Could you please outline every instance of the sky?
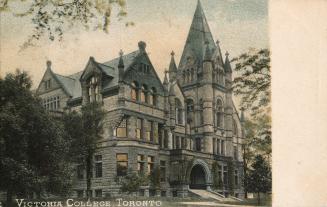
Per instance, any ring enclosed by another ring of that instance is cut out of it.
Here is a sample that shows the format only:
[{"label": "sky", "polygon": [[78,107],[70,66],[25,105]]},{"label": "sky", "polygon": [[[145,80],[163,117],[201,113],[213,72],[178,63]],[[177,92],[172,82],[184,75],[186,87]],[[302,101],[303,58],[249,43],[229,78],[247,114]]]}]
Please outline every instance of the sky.
[{"label": "sky", "polygon": [[[67,75],[83,70],[90,56],[94,57],[97,62],[105,62],[118,56],[120,49],[127,53],[137,50],[139,41],[145,41],[147,45],[146,49],[153,64],[160,78],[163,79],[164,71],[169,65],[171,51],[174,50],[176,60],[178,65],[191,23],[196,6],[197,0],[127,0],[127,17],[120,22],[116,17],[112,17],[108,35],[101,31],[85,31],[79,27],[65,33],[64,40],[60,42],[44,39],[39,42],[39,46],[28,48],[19,52],[20,47],[32,32],[31,20],[27,18],[18,18],[9,13],[2,13],[0,21],[0,72],[1,76],[18,68],[28,71],[36,88],[46,69],[46,61],[51,59],[53,71],[58,74]],[[228,51],[231,58],[241,54],[251,48],[269,48],[268,25],[268,0],[201,0],[204,11],[214,39],[220,41],[220,45],[223,52]],[[125,28],[125,21],[133,21],[135,26]]]}]

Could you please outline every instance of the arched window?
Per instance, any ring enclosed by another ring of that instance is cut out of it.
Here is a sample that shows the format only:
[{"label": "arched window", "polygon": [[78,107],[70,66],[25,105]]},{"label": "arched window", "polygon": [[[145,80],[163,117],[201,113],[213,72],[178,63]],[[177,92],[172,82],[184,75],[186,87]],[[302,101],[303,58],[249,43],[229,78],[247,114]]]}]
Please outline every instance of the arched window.
[{"label": "arched window", "polygon": [[139,101],[138,89],[138,85],[137,82],[132,82],[131,87],[131,99],[134,101]]},{"label": "arched window", "polygon": [[145,86],[144,84],[141,89],[141,102],[148,103],[147,88],[146,84]]},{"label": "arched window", "polygon": [[156,106],[157,103],[156,90],[153,86],[153,88],[151,88],[149,98],[149,104],[154,105],[152,106]]},{"label": "arched window", "polygon": [[192,123],[194,119],[194,103],[192,99],[187,99],[187,121],[188,123]]},{"label": "arched window", "polygon": [[236,136],[237,136],[237,132],[238,130],[237,125],[235,120],[233,120],[233,135]]},{"label": "arched window", "polygon": [[200,118],[199,116],[200,120],[200,124],[203,124],[204,122],[203,109],[204,111],[204,104],[202,99],[200,99],[199,104],[199,114]]},{"label": "arched window", "polygon": [[88,80],[87,84],[88,98],[90,102],[98,101],[100,96],[99,82],[99,78],[95,76],[91,76]]},{"label": "arched window", "polygon": [[179,124],[183,124],[183,111],[182,104],[179,99],[176,98],[175,101],[175,107],[176,119],[176,123]]},{"label": "arched window", "polygon": [[195,141],[195,150],[197,151],[201,151],[201,147],[202,149],[201,144],[201,138],[196,138]]},{"label": "arched window", "polygon": [[186,82],[189,83],[190,81],[190,71],[191,70],[187,69],[187,73],[186,74],[187,78]]},{"label": "arched window", "polygon": [[222,99],[218,99],[217,101],[216,110],[216,126],[222,128],[223,126],[223,104],[221,100]]},{"label": "arched window", "polygon": [[183,82],[184,84],[186,81],[186,74],[184,70],[182,74]]}]

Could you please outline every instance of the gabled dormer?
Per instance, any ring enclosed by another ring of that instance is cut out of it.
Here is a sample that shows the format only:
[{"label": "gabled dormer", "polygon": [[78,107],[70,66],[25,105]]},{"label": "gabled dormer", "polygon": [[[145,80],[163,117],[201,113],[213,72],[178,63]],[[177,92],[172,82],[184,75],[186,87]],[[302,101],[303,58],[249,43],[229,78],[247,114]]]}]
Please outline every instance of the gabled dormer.
[{"label": "gabled dormer", "polygon": [[51,61],[47,61],[47,68],[38,87],[36,91],[37,94],[42,100],[43,105],[47,110],[54,111],[62,110],[66,106],[66,102],[72,95],[70,88],[70,86],[74,85],[74,79],[56,74],[52,71],[51,65]]},{"label": "gabled dormer", "polygon": [[47,67],[45,72],[39,85],[37,89],[37,93],[40,94],[46,93],[52,90],[53,90],[57,89],[61,87],[60,84],[57,79],[51,68],[51,61],[47,61]]},{"label": "gabled dormer", "polygon": [[159,95],[160,97],[164,96],[164,88],[157,74],[155,69],[152,64],[150,59],[145,50],[146,46],[145,42],[140,41],[138,45],[139,47],[137,54],[129,65],[129,67],[125,68],[124,78],[123,79],[124,83],[130,86],[131,92],[131,97],[130,97],[132,101],[138,102],[150,105],[159,106],[155,101],[159,101]]},{"label": "gabled dormer", "polygon": [[[110,75],[104,67],[109,67],[100,64],[95,61],[94,57],[90,57],[88,62],[80,78],[81,85],[82,91],[82,95],[83,103],[86,103],[98,101],[102,101],[102,90],[105,82],[107,82],[113,79],[113,76]],[[110,72],[110,67],[109,70]]]}]

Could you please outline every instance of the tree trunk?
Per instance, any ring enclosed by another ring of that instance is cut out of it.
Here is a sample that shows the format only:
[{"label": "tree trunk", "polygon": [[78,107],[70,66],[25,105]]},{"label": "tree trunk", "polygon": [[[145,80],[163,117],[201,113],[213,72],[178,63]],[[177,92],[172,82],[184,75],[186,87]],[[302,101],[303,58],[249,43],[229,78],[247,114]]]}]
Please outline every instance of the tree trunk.
[{"label": "tree trunk", "polygon": [[87,199],[90,199],[92,197],[91,190],[91,183],[92,167],[92,155],[89,154],[87,157],[86,162],[86,173],[87,189],[86,196],[87,194]]},{"label": "tree trunk", "polygon": [[12,203],[12,199],[13,193],[11,188],[9,187],[6,193],[6,206],[9,207],[10,207]]},{"label": "tree trunk", "polygon": [[246,181],[247,177],[246,175],[247,171],[247,162],[245,154],[246,154],[245,150],[245,146],[243,149],[243,164],[244,176],[243,174],[244,182],[244,196],[246,200],[248,198],[247,185],[247,179]]},{"label": "tree trunk", "polygon": [[261,203],[260,198],[260,192],[257,193],[258,197],[258,205],[262,204]]}]

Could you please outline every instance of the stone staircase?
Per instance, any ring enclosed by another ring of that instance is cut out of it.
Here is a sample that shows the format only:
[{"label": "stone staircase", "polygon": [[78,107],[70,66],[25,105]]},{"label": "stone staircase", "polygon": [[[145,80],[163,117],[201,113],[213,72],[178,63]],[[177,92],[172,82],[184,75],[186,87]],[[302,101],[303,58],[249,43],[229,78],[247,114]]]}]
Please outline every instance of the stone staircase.
[{"label": "stone staircase", "polygon": [[228,197],[226,198],[225,196],[215,192],[214,191],[210,191],[202,189],[189,189],[189,193],[190,191],[191,193],[196,195],[202,198],[208,199],[209,198],[210,198],[215,200],[224,202],[225,201],[235,201],[236,199]]}]

